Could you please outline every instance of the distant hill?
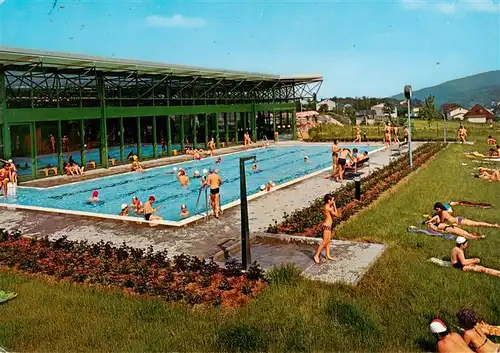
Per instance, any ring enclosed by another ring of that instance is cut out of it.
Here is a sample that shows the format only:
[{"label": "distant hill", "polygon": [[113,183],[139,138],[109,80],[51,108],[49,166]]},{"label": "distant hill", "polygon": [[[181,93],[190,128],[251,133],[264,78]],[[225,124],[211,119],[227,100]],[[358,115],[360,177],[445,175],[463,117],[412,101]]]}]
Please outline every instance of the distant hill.
[{"label": "distant hill", "polygon": [[[466,108],[469,108],[476,104],[480,104],[490,109],[491,101],[500,102],[500,70],[496,70],[449,81],[435,86],[421,89],[413,92],[413,97],[422,101],[430,95],[435,95],[435,105],[438,107],[445,103],[456,103]],[[392,97],[400,100],[405,99],[403,94],[399,94]]]}]

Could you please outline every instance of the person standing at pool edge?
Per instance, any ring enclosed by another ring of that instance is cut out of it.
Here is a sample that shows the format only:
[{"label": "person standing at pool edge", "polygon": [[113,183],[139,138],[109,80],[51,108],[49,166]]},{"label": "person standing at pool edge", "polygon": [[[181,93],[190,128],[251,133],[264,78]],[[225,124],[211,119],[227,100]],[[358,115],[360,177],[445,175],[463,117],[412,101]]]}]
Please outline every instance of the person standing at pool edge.
[{"label": "person standing at pool edge", "polygon": [[220,190],[219,188],[223,183],[219,176],[214,169],[211,168],[209,171],[209,175],[205,187],[209,184],[210,190],[211,205],[215,218],[219,218],[220,208]]},{"label": "person standing at pool edge", "polygon": [[334,260],[331,256],[331,241],[333,218],[331,217],[338,217],[339,215],[333,196],[329,195],[324,195],[324,205],[323,209],[324,221],[322,225],[323,235],[323,240],[318,247],[316,253],[314,257],[314,262],[319,265],[320,261],[320,256],[323,249],[326,249],[326,253],[325,257],[329,260]]}]

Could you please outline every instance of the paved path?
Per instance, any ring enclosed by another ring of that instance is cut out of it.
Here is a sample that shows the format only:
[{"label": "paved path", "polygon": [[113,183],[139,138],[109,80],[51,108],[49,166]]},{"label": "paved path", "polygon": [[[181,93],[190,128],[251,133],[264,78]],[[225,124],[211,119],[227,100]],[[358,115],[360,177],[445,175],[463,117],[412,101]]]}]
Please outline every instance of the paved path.
[{"label": "paved path", "polygon": [[[213,255],[220,251],[219,243],[228,246],[239,242],[240,234],[240,208],[238,206],[225,211],[221,219],[212,219],[199,221],[195,224],[177,229],[168,229],[156,227],[133,225],[127,222],[114,222],[106,220],[88,219],[75,216],[59,215],[26,211],[12,211],[0,210],[0,227],[10,229],[20,229],[25,234],[56,237],[65,236],[72,240],[111,241],[116,244],[126,243],[131,246],[138,247],[153,246],[155,250],[166,249],[171,256],[183,253],[206,257]],[[250,231],[254,235],[264,232],[274,220],[281,220],[284,212],[290,213],[294,210],[307,206],[313,200],[340,187],[340,184],[323,178],[322,174],[286,188],[275,191],[249,202],[249,217]],[[359,272],[351,261],[347,267],[353,269],[353,273],[338,269],[326,270],[330,265],[317,266],[318,270],[310,268],[306,273],[321,279],[339,280],[354,284],[355,272]],[[390,151],[382,151],[370,157],[371,165],[362,172],[367,173],[386,164],[391,160]],[[356,259],[367,258],[370,263],[374,247],[356,253]],[[352,252],[346,251],[342,258],[352,258]]]}]

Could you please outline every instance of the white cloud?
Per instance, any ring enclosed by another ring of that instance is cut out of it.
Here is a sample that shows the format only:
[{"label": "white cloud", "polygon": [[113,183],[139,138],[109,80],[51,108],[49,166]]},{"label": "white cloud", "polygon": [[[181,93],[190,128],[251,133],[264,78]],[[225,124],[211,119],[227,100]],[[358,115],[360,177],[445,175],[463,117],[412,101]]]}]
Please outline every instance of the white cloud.
[{"label": "white cloud", "polygon": [[500,0],[450,0],[446,1],[416,0],[400,0],[402,4],[406,9],[415,10],[423,9],[437,11],[446,14],[453,14],[457,12],[464,12],[468,11],[479,12],[485,12],[496,13],[500,12]]},{"label": "white cloud", "polygon": [[146,18],[146,21],[149,26],[156,27],[171,27],[192,28],[196,28],[203,27],[207,21],[201,18],[191,18],[182,16],[182,15],[177,14],[171,17],[167,17],[155,15],[150,16]]}]

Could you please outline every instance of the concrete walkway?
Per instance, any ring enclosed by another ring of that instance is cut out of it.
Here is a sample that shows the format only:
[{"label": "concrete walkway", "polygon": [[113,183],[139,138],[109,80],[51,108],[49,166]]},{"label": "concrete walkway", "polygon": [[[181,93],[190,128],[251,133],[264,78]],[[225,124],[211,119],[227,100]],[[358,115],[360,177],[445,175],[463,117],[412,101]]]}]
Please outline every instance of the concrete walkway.
[{"label": "concrete walkway", "polygon": [[[166,249],[171,256],[183,253],[204,257],[212,256],[221,251],[220,245],[227,247],[236,246],[240,240],[240,206],[225,211],[219,220],[213,218],[177,229],[169,229],[131,225],[127,222],[116,222],[63,215],[58,215],[26,211],[12,211],[0,210],[0,227],[8,229],[19,229],[25,234],[56,237],[65,236],[72,240],[87,240],[93,243],[102,240],[120,244],[124,242],[131,246],[144,248],[150,246],[157,250]],[[341,184],[325,179],[322,174],[286,188],[273,192],[249,202],[249,223],[252,236],[262,234],[274,220],[280,221],[284,214],[304,207],[317,198],[340,187]],[[356,243],[334,241],[333,247],[346,250],[338,252],[340,267],[333,266],[333,263],[304,269],[307,276],[331,282],[340,281],[348,283],[355,283],[360,274],[384,248],[379,245],[361,246]],[[364,175],[389,163],[392,157],[390,151],[382,151],[370,157],[371,165],[362,170]],[[264,255],[260,260],[266,267],[277,262],[266,260]],[[290,251],[286,247],[276,244],[274,252],[281,248],[282,251]],[[314,245],[308,245],[309,249],[314,250]],[[296,250],[304,254],[304,248]],[[309,262],[310,256],[306,261],[300,260],[299,262]]]}]

